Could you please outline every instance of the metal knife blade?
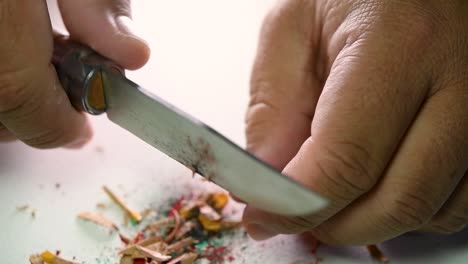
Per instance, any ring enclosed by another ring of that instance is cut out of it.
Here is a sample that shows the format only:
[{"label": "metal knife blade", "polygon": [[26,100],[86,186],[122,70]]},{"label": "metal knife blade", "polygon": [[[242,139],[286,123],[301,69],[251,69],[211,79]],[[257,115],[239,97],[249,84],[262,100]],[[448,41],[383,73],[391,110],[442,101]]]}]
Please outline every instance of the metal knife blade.
[{"label": "metal knife blade", "polygon": [[59,78],[73,105],[77,110],[96,115],[106,112],[110,120],[189,168],[219,185],[249,204],[266,211],[286,215],[306,215],[322,209],[328,203],[325,199],[277,171],[245,151],[209,127],[140,87],[125,77],[121,68],[113,62],[98,54],[88,47],[72,41],[62,35],[54,39],[54,55],[52,61],[57,71]]},{"label": "metal knife blade", "polygon": [[259,208],[275,213],[290,215],[305,215],[321,209],[325,204],[325,200],[316,194],[281,174],[243,150],[214,130],[130,81],[124,77],[110,72],[104,72],[103,81],[107,106],[107,116],[112,121],[179,162],[229,191],[241,199]]}]

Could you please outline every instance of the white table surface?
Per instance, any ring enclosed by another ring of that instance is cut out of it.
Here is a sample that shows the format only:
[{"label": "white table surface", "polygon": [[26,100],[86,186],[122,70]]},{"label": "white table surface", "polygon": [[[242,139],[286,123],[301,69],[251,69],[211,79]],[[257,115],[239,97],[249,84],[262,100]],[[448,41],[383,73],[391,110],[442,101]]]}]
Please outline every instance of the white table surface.
[{"label": "white table surface", "polygon": [[[74,256],[87,263],[97,263],[96,257],[112,255],[120,244],[117,237],[95,229],[76,220],[76,214],[82,211],[96,211],[96,202],[110,202],[100,189],[103,184],[107,184],[119,192],[127,194],[126,199],[139,210],[151,204],[156,205],[168,197],[174,197],[188,188],[214,188],[209,184],[191,179],[191,172],[108,121],[105,116],[91,118],[95,129],[95,136],[92,142],[81,151],[73,151],[61,149],[41,151],[30,148],[20,143],[0,144],[0,226],[4,227],[0,234],[0,263],[13,264],[26,263],[30,253],[60,249],[63,256]],[[243,128],[243,119],[248,96],[248,83],[259,27],[263,16],[273,1],[267,0],[248,0],[226,1],[212,0],[190,1],[173,0],[169,1],[135,0],[133,5],[136,25],[141,34],[149,41],[153,51],[149,64],[141,70],[127,74],[133,80],[215,128],[240,145],[244,145]],[[468,263],[468,231],[452,236],[408,235],[388,242],[381,246],[394,263]],[[267,242],[257,243],[244,238],[239,241],[248,248],[237,254],[236,263],[288,263],[303,256],[308,257],[308,247],[293,237],[282,236]],[[345,263],[374,263],[361,248],[334,248],[322,247],[318,253],[324,264]],[[37,210],[36,216],[33,220],[28,212],[17,212],[16,206],[28,204]],[[105,212],[117,222],[121,222],[121,212],[114,206]],[[55,10],[56,6],[50,1],[50,9]],[[239,251],[240,244],[233,251]]]}]

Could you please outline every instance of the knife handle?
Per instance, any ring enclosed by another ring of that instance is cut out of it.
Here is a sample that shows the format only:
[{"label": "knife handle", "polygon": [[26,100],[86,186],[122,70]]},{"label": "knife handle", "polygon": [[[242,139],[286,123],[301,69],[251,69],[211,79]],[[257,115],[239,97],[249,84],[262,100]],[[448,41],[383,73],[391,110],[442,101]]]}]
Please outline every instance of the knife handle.
[{"label": "knife handle", "polygon": [[54,38],[54,50],[52,62],[57,72],[59,79],[73,106],[79,111],[83,111],[95,115],[101,114],[105,112],[107,107],[105,97],[105,92],[102,75],[105,71],[117,72],[124,75],[124,71],[119,65],[95,52],[91,48],[73,41],[64,36],[59,36]]}]

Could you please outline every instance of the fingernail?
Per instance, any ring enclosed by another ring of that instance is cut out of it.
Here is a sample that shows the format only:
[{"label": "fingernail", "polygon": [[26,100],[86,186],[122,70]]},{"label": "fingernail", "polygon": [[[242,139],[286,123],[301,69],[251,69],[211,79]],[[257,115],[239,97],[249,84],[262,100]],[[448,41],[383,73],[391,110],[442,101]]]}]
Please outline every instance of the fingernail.
[{"label": "fingernail", "polygon": [[138,35],[134,23],[129,17],[125,16],[118,16],[116,17],[115,18],[115,22],[118,29],[122,34],[132,37],[132,38],[136,38],[143,41]]},{"label": "fingernail", "polygon": [[265,240],[274,237],[276,234],[272,232],[257,224],[248,224],[246,227],[247,231],[251,238],[258,241],[263,240]]}]

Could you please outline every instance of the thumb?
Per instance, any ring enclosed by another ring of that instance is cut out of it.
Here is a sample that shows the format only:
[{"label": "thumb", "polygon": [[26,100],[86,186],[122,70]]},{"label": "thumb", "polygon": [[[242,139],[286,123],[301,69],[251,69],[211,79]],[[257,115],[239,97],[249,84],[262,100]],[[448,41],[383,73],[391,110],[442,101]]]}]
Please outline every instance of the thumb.
[{"label": "thumb", "polygon": [[315,72],[310,62],[314,60],[311,47],[316,42],[312,36],[312,26],[308,21],[300,19],[303,15],[302,1],[286,1],[268,14],[264,21],[260,34],[259,44],[251,78],[251,86],[250,101],[246,118],[247,150],[280,171],[296,154],[305,139],[310,136],[310,126],[315,107],[320,91],[320,84],[313,72]]},{"label": "thumb", "polygon": [[65,26],[69,32],[72,39],[88,45],[99,53],[113,60],[125,68],[130,69],[137,69],[144,65],[149,59],[150,51],[147,43],[132,32],[131,8],[129,0],[59,0],[58,2]]}]

